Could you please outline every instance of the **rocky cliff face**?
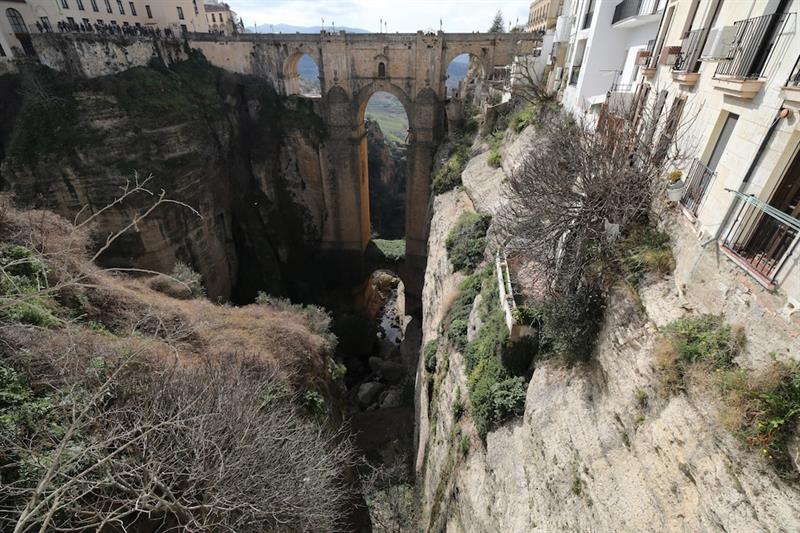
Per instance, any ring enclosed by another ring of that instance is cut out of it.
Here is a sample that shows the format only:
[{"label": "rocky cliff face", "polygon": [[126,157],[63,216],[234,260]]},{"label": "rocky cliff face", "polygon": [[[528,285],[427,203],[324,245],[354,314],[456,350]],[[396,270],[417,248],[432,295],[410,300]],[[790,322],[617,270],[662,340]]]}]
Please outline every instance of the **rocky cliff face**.
[{"label": "rocky cliff face", "polygon": [[[637,296],[623,289],[612,293],[603,330],[591,363],[569,369],[553,362],[538,365],[528,386],[524,415],[489,432],[485,443],[480,442],[468,417],[457,414],[468,386],[462,354],[450,348],[438,359],[448,364],[436,391],[426,384],[422,357],[417,376],[417,472],[422,492],[422,528],[431,531],[794,531],[800,527],[800,492],[797,485],[780,478],[768,464],[721,425],[712,391],[698,387],[668,398],[660,397],[653,348],[660,326],[690,312],[723,313],[728,321],[745,325],[749,345],[740,365],[758,368],[769,349],[784,356],[799,353],[797,326],[769,310],[767,293],[746,286],[733,269],[722,267],[708,254],[691,252],[697,243],[679,219],[671,223],[678,265],[675,277],[649,283]],[[499,204],[505,172],[488,167],[485,154],[473,158],[463,176],[465,191],[448,193],[435,198],[423,299],[423,344],[442,335],[442,321],[463,275],[453,272],[443,244],[448,233],[464,210],[493,212]],[[515,154],[532,147],[533,136],[529,130],[504,148],[505,171],[515,164]]]},{"label": "rocky cliff face", "polygon": [[[99,258],[102,264],[170,272],[177,259],[189,263],[202,274],[210,297],[250,302],[258,289],[279,293],[292,289],[319,240],[323,214],[319,143],[324,133],[310,100],[283,100],[264,81],[228,74],[195,58],[169,67],[137,67],[117,75],[89,80],[75,80],[43,68],[24,71],[18,76],[4,76],[1,83],[0,116],[4,117],[0,148],[2,183],[21,203],[45,205],[71,219],[77,215],[80,221],[96,213],[97,241],[128,223],[133,215],[150,205],[160,193],[197,211],[175,203],[159,206],[154,214],[136,225]],[[156,196],[143,192],[133,194],[115,208],[100,212],[138,180]]]}]

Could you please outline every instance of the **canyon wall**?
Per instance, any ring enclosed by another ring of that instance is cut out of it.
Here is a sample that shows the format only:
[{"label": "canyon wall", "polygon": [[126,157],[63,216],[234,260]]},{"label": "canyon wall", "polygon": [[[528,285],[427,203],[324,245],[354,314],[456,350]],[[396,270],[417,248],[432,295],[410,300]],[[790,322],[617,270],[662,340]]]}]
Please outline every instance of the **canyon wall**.
[{"label": "canyon wall", "polygon": [[[71,219],[85,220],[94,215],[98,248],[109,233],[121,229],[163,194],[175,203],[166,203],[113,243],[98,259],[103,265],[170,272],[177,260],[185,261],[202,274],[211,299],[251,301],[258,289],[281,294],[302,289],[313,276],[305,277],[319,241],[325,212],[322,188],[323,159],[320,146],[325,133],[313,100],[280,98],[267,82],[222,71],[195,55],[188,61],[134,68],[118,74],[87,80],[75,79],[42,67],[29,67],[19,74],[0,77],[0,128],[0,174],[4,190],[11,191],[22,205],[44,205]],[[150,191],[135,192],[113,209],[102,210],[138,181]]]},{"label": "canyon wall", "polygon": [[[637,293],[622,287],[611,293],[602,332],[591,362],[572,367],[553,361],[538,363],[527,388],[524,415],[493,429],[482,443],[468,415],[460,415],[469,386],[462,354],[440,341],[439,363],[447,369],[436,386],[428,387],[421,357],[417,377],[417,474],[421,497],[421,529],[429,531],[792,531],[800,528],[800,490],[795,482],[780,477],[758,451],[750,450],[719,422],[720,405],[712,387],[693,386],[685,393],[664,397],[659,392],[654,349],[661,325],[691,313],[722,313],[730,323],[743,325],[749,342],[739,364],[746,368],[760,368],[773,357],[790,358],[800,353],[797,321],[782,316],[772,300],[778,300],[737,274],[736,269],[700,246],[681,217],[669,212],[664,218],[673,237],[677,268],[673,277],[649,280]],[[503,169],[490,168],[486,151],[472,158],[462,176],[464,189],[435,197],[423,302],[423,345],[446,334],[444,319],[464,275],[454,271],[445,251],[445,238],[465,210],[494,213],[502,202],[503,183],[524,152],[534,147],[535,139],[529,127],[521,136],[506,139]]]}]

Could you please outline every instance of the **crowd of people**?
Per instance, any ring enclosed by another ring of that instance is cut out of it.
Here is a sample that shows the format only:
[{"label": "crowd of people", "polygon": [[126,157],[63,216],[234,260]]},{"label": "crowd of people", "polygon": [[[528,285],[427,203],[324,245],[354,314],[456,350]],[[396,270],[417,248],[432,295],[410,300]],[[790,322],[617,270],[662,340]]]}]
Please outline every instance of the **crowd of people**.
[{"label": "crowd of people", "polygon": [[[95,23],[68,21],[59,21],[56,26],[55,31],[62,33],[90,33],[102,35],[119,35],[145,37],[173,37],[173,32],[169,29],[163,30],[157,26],[126,25]],[[37,30],[41,33],[49,33],[54,31],[50,24],[44,24],[40,21],[36,21]]]}]

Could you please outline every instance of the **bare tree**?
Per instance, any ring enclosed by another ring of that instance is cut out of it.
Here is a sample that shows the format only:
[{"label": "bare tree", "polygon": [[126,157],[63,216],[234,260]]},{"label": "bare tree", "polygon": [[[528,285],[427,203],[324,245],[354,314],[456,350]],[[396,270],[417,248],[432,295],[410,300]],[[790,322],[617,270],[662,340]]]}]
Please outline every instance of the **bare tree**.
[{"label": "bare tree", "polygon": [[582,122],[561,111],[542,112],[537,119],[537,146],[526,157],[519,169],[510,179],[510,200],[500,218],[509,239],[508,250],[540,262],[543,280],[552,292],[571,295],[587,283],[602,287],[611,259],[615,256],[618,236],[623,235],[633,227],[647,223],[654,202],[666,185],[663,175],[666,169],[682,160],[678,140],[687,125],[681,125],[679,113],[662,113],[663,103],[656,98],[647,103],[643,94],[638,93],[633,101],[604,109],[597,123]]},{"label": "bare tree", "polygon": [[274,369],[256,360],[232,356],[224,361],[208,361],[193,367],[164,367],[136,353],[94,368],[95,372],[76,375],[67,388],[60,387],[58,408],[68,421],[62,438],[54,439],[52,434],[0,434],[0,454],[17,458],[7,469],[46,458],[34,477],[20,476],[0,487],[0,516],[6,530],[15,532],[123,529],[135,523],[155,530],[232,531],[257,531],[282,527],[294,530],[333,531],[342,525],[346,503],[351,495],[344,479],[353,462],[353,449],[342,431],[332,432],[303,418],[286,395]]}]

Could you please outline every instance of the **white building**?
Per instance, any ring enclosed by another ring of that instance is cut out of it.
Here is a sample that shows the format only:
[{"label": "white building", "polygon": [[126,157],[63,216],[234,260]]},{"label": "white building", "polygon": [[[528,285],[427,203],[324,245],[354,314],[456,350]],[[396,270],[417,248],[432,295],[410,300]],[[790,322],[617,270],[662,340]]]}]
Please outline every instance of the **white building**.
[{"label": "white building", "polygon": [[[557,41],[563,42],[568,31],[568,47],[557,85],[559,86],[564,107],[577,115],[588,113],[597,114],[601,106],[611,95],[625,97],[634,93],[639,83],[641,63],[640,59],[654,43],[655,38],[667,0],[573,0],[565,5],[556,28]],[[569,30],[564,29],[569,23]]]}]

